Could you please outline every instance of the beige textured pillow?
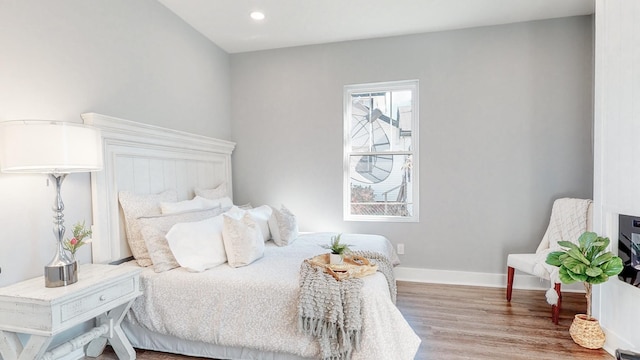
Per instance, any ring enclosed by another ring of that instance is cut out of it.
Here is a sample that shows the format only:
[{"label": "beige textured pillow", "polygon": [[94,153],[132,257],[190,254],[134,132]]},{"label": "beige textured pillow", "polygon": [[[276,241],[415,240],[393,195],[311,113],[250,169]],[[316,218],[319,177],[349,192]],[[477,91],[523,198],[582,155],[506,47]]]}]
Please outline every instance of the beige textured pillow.
[{"label": "beige textured pillow", "polygon": [[139,218],[138,221],[141,227],[141,232],[155,271],[160,272],[166,271],[180,266],[176,260],[170,248],[165,236],[170,229],[176,224],[181,223],[188,223],[195,222],[214,217],[222,213],[223,209],[219,208],[193,211],[180,213]]},{"label": "beige textured pillow", "polygon": [[236,219],[225,214],[223,216],[223,240],[228,262],[230,266],[235,268],[248,265],[264,256],[265,244],[257,224],[252,218],[250,214],[245,213],[241,219]]},{"label": "beige textured pillow", "polygon": [[209,189],[195,188],[194,191],[196,195],[209,199],[214,200],[222,198],[228,196],[227,186],[225,182],[215,188]]},{"label": "beige textured pillow", "polygon": [[298,226],[296,217],[288,209],[282,205],[280,210],[273,208],[271,216],[268,221],[269,229],[271,233],[271,237],[278,246],[285,246],[289,245],[295,241],[299,234]]},{"label": "beige textured pillow", "polygon": [[141,232],[142,236],[149,251],[149,255],[152,261],[154,271],[159,273],[180,267],[176,260],[172,254],[165,237],[166,232],[159,229],[153,226],[148,225],[142,227]]},{"label": "beige textured pillow", "polygon": [[265,242],[271,239],[271,234],[269,228],[268,221],[272,215],[272,209],[267,205],[263,205],[257,208],[243,209],[240,207],[235,206],[230,209],[226,214],[235,218],[239,219],[246,213],[250,214],[252,218],[257,224],[263,238]]},{"label": "beige textured pillow", "polygon": [[158,194],[141,195],[128,191],[121,191],[119,194],[119,201],[123,211],[125,219],[125,227],[127,239],[132,254],[140,266],[146,267],[152,265],[144,240],[141,234],[141,227],[137,219],[143,216],[157,215],[161,214],[160,202],[177,202],[177,194],[175,190],[168,190]]}]

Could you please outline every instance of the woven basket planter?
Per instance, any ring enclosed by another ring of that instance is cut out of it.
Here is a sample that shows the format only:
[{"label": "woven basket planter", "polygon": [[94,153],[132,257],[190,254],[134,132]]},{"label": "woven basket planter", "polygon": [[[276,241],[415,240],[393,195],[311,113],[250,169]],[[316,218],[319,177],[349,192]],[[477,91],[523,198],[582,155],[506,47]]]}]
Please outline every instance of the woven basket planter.
[{"label": "woven basket planter", "polygon": [[600,326],[598,321],[594,318],[588,320],[585,314],[576,314],[570,327],[569,332],[574,342],[583,347],[591,349],[601,349],[605,342],[605,335]]}]

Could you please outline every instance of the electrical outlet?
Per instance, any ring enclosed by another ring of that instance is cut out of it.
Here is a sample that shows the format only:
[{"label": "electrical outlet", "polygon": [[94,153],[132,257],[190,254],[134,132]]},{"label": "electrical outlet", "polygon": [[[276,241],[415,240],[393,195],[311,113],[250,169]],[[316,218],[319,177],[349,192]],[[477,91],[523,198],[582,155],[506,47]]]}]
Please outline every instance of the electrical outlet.
[{"label": "electrical outlet", "polygon": [[397,254],[401,255],[404,254],[404,245],[405,244],[401,243],[397,245]]}]

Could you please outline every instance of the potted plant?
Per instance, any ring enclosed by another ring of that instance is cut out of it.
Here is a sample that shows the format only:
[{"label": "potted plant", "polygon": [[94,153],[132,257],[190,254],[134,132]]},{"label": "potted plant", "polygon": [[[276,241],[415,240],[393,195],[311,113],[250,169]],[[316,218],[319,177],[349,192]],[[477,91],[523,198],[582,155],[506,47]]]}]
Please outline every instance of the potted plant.
[{"label": "potted plant", "polygon": [[73,236],[71,239],[65,239],[63,243],[64,249],[70,252],[72,256],[73,260],[75,260],[75,254],[79,247],[91,242],[90,238],[85,240],[85,238],[91,237],[92,233],[90,228],[85,227],[85,221],[79,222],[74,225],[72,230]]},{"label": "potted plant", "polygon": [[331,241],[329,245],[323,245],[324,248],[330,250],[331,252],[329,255],[330,260],[330,264],[343,264],[344,255],[348,254],[351,251],[348,244],[341,243],[341,237],[342,233],[331,237]]},{"label": "potted plant", "polygon": [[570,328],[570,335],[576,343],[586,348],[597,349],[604,345],[604,334],[597,320],[591,316],[591,305],[592,285],[606,282],[610,276],[615,276],[623,270],[623,263],[621,258],[606,250],[610,244],[610,240],[599,236],[593,232],[585,232],[578,238],[578,245],[568,241],[559,241],[558,244],[565,249],[552,252],[547,256],[546,263],[559,268],[559,278],[562,283],[569,284],[576,282],[583,282],[586,292],[587,308],[586,314],[577,314]]}]

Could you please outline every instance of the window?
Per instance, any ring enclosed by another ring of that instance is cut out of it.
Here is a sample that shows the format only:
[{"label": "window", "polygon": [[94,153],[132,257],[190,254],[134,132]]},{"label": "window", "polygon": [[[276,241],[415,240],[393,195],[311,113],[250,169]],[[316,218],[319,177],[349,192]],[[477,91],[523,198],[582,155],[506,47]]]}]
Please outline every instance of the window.
[{"label": "window", "polygon": [[344,220],[418,221],[418,80],[345,86],[344,94]]}]

